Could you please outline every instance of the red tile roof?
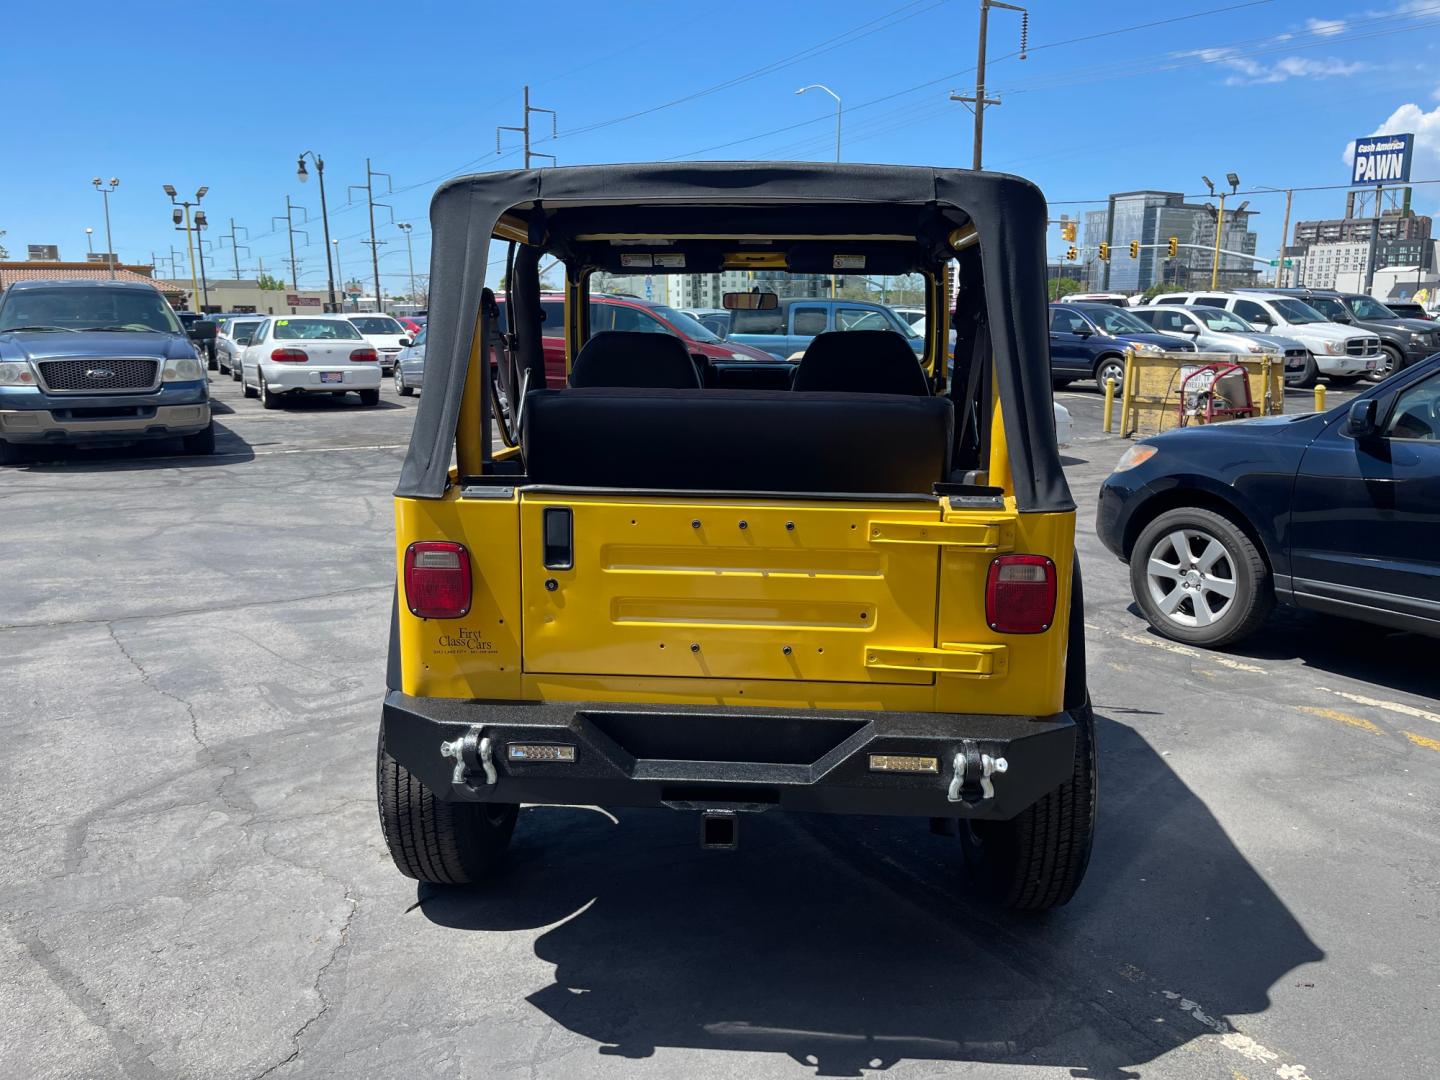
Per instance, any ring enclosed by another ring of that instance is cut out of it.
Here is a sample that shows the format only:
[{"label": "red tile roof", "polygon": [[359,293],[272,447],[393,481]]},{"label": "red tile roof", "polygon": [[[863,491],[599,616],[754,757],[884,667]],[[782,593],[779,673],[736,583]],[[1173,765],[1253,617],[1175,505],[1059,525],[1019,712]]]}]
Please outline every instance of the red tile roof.
[{"label": "red tile roof", "polygon": [[[19,280],[54,279],[83,279],[110,280],[109,266],[101,263],[51,262],[0,262],[0,290]],[[116,264],[115,279],[129,282],[141,282],[152,285],[168,296],[181,296],[185,290],[153,278],[151,266],[136,264]]]}]

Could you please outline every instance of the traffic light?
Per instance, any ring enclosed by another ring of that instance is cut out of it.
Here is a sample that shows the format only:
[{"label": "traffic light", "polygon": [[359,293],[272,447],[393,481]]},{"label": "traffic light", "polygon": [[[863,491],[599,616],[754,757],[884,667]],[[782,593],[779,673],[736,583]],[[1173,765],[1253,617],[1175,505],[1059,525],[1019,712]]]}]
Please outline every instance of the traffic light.
[{"label": "traffic light", "polygon": [[1172,235],[1168,240],[1168,256],[1172,258],[1176,257],[1178,253],[1178,238]]},{"label": "traffic light", "polygon": [[1129,247],[1129,252],[1131,260],[1137,260],[1138,258],[1140,246],[1138,240],[1131,240]]},{"label": "traffic light", "polygon": [[1101,242],[1098,246],[1099,259],[1102,261],[1109,261],[1110,255],[1110,245],[1105,242]]},{"label": "traffic light", "polygon": [[1078,256],[1077,248],[1073,245],[1068,248],[1065,256],[1068,261],[1075,261]]},{"label": "traffic light", "polygon": [[1062,239],[1068,242],[1074,242],[1077,238],[1077,223],[1073,221],[1062,221]]}]

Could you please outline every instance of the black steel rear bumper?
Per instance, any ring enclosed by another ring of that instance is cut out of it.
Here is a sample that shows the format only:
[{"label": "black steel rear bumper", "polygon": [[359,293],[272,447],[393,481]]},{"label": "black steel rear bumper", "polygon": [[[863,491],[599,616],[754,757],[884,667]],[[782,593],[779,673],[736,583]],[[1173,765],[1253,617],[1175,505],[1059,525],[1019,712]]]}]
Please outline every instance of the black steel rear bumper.
[{"label": "black steel rear bumper", "polygon": [[[385,698],[382,723],[386,750],[441,798],[451,800],[687,808],[780,809],[817,812],[1008,819],[1070,779],[1074,768],[1075,723],[1067,712],[1043,717],[973,714],[811,711],[713,706],[654,706],[601,703],[517,703],[413,697],[392,689]],[[940,771],[927,775],[871,771],[871,754],[936,757]],[[509,745],[521,743],[573,746],[573,762],[509,761]],[[985,769],[1003,757],[1004,771]]]}]

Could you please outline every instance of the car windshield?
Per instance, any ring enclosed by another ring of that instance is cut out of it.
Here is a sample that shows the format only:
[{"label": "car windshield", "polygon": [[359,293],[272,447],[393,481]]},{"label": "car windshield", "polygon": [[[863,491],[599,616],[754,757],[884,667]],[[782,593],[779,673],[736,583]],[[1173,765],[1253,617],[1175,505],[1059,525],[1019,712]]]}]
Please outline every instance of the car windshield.
[{"label": "car windshield", "polygon": [[363,334],[404,336],[407,332],[396,320],[387,316],[374,316],[370,317],[351,317],[349,321]]},{"label": "car windshield", "polygon": [[1110,334],[1151,333],[1154,329],[1127,311],[1116,308],[1089,307],[1085,311],[1086,317],[1097,324],[1106,332]]},{"label": "car windshield", "polygon": [[1252,325],[1235,315],[1222,309],[1202,308],[1193,312],[1208,330],[1219,332],[1250,333],[1256,331]]},{"label": "car windshield", "polygon": [[705,342],[717,342],[721,340],[716,334],[690,315],[664,305],[654,305],[648,309],[669,323],[690,339]]},{"label": "car windshield", "polygon": [[1332,320],[1347,318],[1348,313],[1343,303],[1336,299],[1325,297],[1311,297],[1308,301],[1309,305],[1318,311],[1326,318]]},{"label": "car windshield", "polygon": [[1363,296],[1357,296],[1351,299],[1351,306],[1357,319],[1366,319],[1387,320],[1400,317],[1387,306],[1369,297]]},{"label": "car windshield", "polygon": [[276,320],[274,338],[278,340],[355,340],[361,338],[361,334],[351,323],[341,319],[291,318]]},{"label": "car windshield", "polygon": [[1295,299],[1287,298],[1282,298],[1268,301],[1289,323],[1298,324],[1314,323],[1329,321],[1328,317],[1309,304]]},{"label": "car windshield", "polygon": [[11,290],[0,310],[0,332],[25,327],[68,330],[97,329],[180,333],[181,327],[174,312],[157,290],[149,289],[112,288],[97,284],[93,287],[44,288]]}]

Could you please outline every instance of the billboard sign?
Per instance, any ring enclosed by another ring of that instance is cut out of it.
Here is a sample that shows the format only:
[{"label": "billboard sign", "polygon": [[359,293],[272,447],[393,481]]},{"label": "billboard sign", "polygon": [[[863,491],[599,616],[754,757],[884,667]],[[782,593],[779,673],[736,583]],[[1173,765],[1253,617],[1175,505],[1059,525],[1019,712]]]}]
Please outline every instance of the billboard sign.
[{"label": "billboard sign", "polygon": [[289,306],[296,307],[322,307],[322,300],[318,297],[313,297],[303,296],[296,294],[287,294],[286,301]]},{"label": "billboard sign", "polygon": [[1376,184],[1387,182],[1409,183],[1414,140],[1413,134],[1405,134],[1365,136],[1355,140],[1355,149],[1352,167],[1352,186]]}]

